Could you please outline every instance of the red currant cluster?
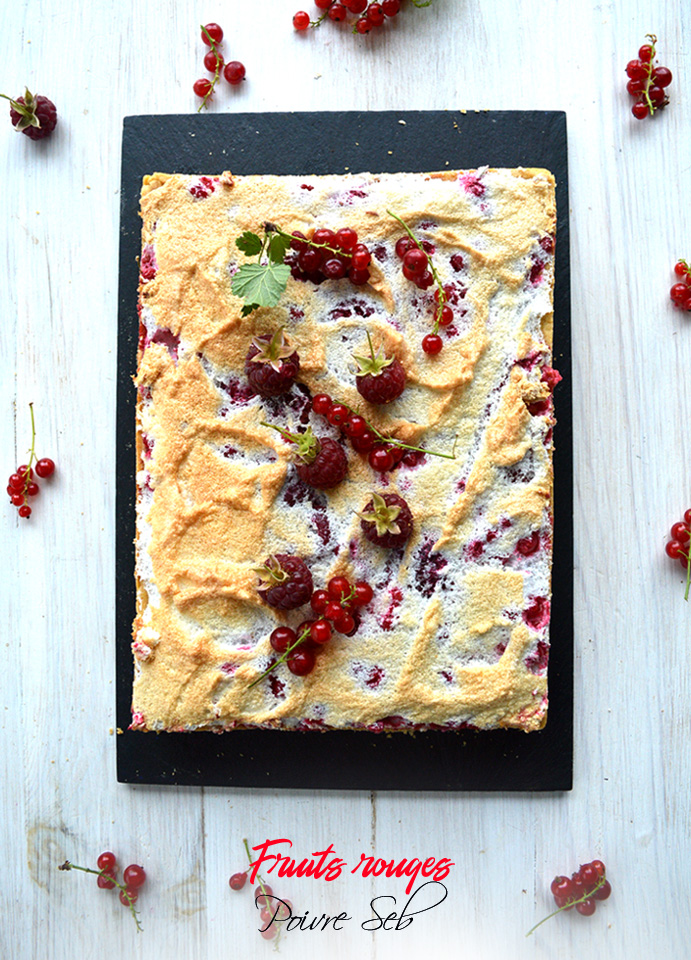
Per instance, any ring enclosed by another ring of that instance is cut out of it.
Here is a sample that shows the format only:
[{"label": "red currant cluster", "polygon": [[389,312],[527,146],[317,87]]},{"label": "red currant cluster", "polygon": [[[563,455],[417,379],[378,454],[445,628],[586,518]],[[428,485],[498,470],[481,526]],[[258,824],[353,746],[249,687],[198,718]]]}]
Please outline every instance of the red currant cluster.
[{"label": "red currant cluster", "polygon": [[[39,492],[39,486],[34,476],[34,471],[30,465],[22,465],[9,477],[7,491],[13,506],[18,507],[19,516],[23,518],[31,517],[32,510],[27,501],[27,497],[35,497]],[[39,478],[44,479],[52,475],[55,469],[54,461],[45,457],[36,462],[35,473]]]},{"label": "red currant cluster", "polygon": [[572,874],[571,878],[560,876],[555,877],[551,884],[551,891],[558,909],[550,914],[528,931],[528,935],[532,934],[542,923],[561,912],[571,910],[575,907],[580,914],[586,916],[591,916],[596,910],[597,901],[604,901],[611,895],[612,889],[607,877],[604,863],[598,859],[580,866],[578,871]]},{"label": "red currant cluster", "polygon": [[291,235],[290,247],[298,256],[292,260],[286,259],[290,266],[293,278],[299,280],[310,280],[317,285],[327,279],[341,279],[347,276],[354,285],[359,286],[366,284],[370,277],[369,266],[371,262],[371,253],[366,245],[358,242],[358,235],[354,229],[345,227],[335,232],[327,228],[318,228],[309,238],[299,231],[294,231]]},{"label": "red currant cluster", "polygon": [[635,118],[642,119],[667,105],[669,101],[665,90],[672,83],[672,73],[667,67],[654,65],[653,61],[655,54],[655,45],[657,38],[653,35],[646,35],[650,42],[640,47],[637,59],[629,61],[626,68],[626,73],[629,78],[627,85],[627,92],[637,99],[631,110]]},{"label": "red currant cluster", "polygon": [[687,311],[691,311],[691,269],[685,260],[679,260],[674,267],[674,273],[680,279],[670,288],[670,297],[675,306]]},{"label": "red currant cluster", "polygon": [[687,580],[685,597],[688,601],[689,591],[689,583],[691,576],[691,509],[687,509],[684,515],[683,521],[677,522],[670,528],[670,538],[665,548],[667,555],[672,559],[678,560],[687,573]]},{"label": "red currant cluster", "polygon": [[577,872],[573,873],[570,879],[564,876],[556,876],[551,884],[551,891],[558,908],[569,910],[575,907],[580,914],[587,916],[594,914],[596,907],[596,900],[604,901],[611,895],[611,886],[606,877],[605,865],[599,859],[580,866]]},{"label": "red currant cluster", "polygon": [[204,44],[211,48],[204,57],[204,65],[206,70],[213,75],[213,81],[205,78],[196,80],[193,86],[194,94],[202,100],[199,111],[207,105],[222,71],[227,82],[233,86],[238,86],[246,77],[246,67],[239,61],[231,61],[225,63],[223,55],[218,49],[224,37],[222,28],[217,23],[210,23],[201,27],[201,38]]},{"label": "red currant cluster", "polygon": [[35,464],[35,475],[34,473],[35,425],[33,406],[31,402],[30,408],[32,437],[30,455],[28,464],[19,465],[15,473],[9,476],[7,490],[11,504],[18,508],[19,517],[27,518],[31,516],[32,510],[27,501],[29,497],[35,497],[39,492],[39,486],[35,478],[45,479],[51,476],[55,470],[55,462],[49,458],[39,459]]},{"label": "red currant cluster", "polygon": [[319,618],[305,620],[295,630],[286,626],[278,626],[270,635],[271,648],[282,656],[258,679],[260,679],[282,662],[286,663],[290,672],[297,676],[305,676],[313,670],[316,663],[316,655],[332,637],[333,630],[351,637],[358,629],[357,609],[368,604],[373,598],[373,588],[364,580],[352,585],[345,576],[337,576],[330,579],[326,589],[315,590],[310,599],[310,605]]},{"label": "red currant cluster", "polygon": [[348,13],[358,15],[358,19],[353,22],[353,32],[361,35],[369,32],[372,28],[381,27],[385,22],[387,18],[393,18],[399,13],[401,6],[401,0],[381,0],[381,2],[369,2],[369,0],[315,0],[316,7],[323,12],[316,20],[312,21],[309,14],[304,11],[297,12],[293,18],[293,27],[299,31],[304,31],[311,27],[318,27],[327,18],[335,22],[342,22],[346,20]]},{"label": "red currant cluster", "polygon": [[[255,906],[260,908],[260,919],[264,926],[259,932],[264,939],[272,940],[281,934],[278,925],[273,922],[277,920],[284,921],[292,915],[292,902],[275,896],[271,887],[264,882],[261,876],[256,876],[259,884],[255,889],[254,894]],[[247,872],[239,872],[232,875],[229,880],[229,885],[232,890],[237,891],[241,890],[245,887],[248,876]],[[246,838],[244,842],[250,864],[252,861]],[[272,904],[272,898],[277,902]]]},{"label": "red currant cluster", "polygon": [[124,870],[122,883],[117,880],[117,860],[114,853],[107,851],[100,854],[97,860],[97,870],[79,866],[68,861],[59,866],[59,870],[69,870],[73,869],[97,875],[97,884],[100,889],[109,889],[118,888],[120,903],[129,908],[137,924],[137,929],[142,930],[134,904],[138,901],[139,889],[146,881],[146,872],[142,866],[135,864],[128,865]]},{"label": "red currant cluster", "polygon": [[453,322],[454,314],[449,302],[453,289],[452,285],[442,285],[432,260],[433,245],[424,240],[418,241],[399,217],[395,217],[406,229],[407,235],[399,239],[395,246],[396,254],[402,262],[402,274],[422,291],[426,290],[436,283],[437,288],[434,294],[434,325],[433,332],[425,336],[422,341],[423,351],[429,355],[439,354],[443,347],[443,342],[438,332],[440,326],[448,326]]},{"label": "red currant cluster", "polygon": [[402,462],[409,466],[416,466],[425,455],[423,450],[410,449],[391,440],[385,440],[375,431],[364,417],[352,411],[346,405],[334,401],[326,394],[316,394],[312,400],[312,408],[315,413],[326,418],[331,425],[340,428],[349,439],[354,450],[361,454],[367,454],[370,465],[376,472],[388,472]]}]

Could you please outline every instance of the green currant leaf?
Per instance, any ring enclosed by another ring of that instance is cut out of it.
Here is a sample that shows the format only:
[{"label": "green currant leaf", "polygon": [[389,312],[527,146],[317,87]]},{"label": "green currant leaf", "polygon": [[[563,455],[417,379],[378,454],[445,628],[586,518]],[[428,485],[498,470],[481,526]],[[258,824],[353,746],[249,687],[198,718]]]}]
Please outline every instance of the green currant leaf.
[{"label": "green currant leaf", "polygon": [[248,256],[258,255],[261,251],[262,247],[262,240],[258,235],[250,231],[245,231],[236,241],[236,246]]},{"label": "green currant leaf", "polygon": [[231,285],[233,294],[243,299],[247,305],[253,305],[271,307],[277,304],[285,290],[290,273],[289,265],[269,263],[265,264],[252,263],[242,265],[234,276]]},{"label": "green currant leaf", "polygon": [[241,312],[241,316],[245,317],[252,313],[258,306],[258,304],[245,304],[242,308]]},{"label": "green currant leaf", "polygon": [[287,251],[291,242],[289,238],[278,234],[275,234],[270,237],[268,248],[269,258],[275,263],[283,263]]}]

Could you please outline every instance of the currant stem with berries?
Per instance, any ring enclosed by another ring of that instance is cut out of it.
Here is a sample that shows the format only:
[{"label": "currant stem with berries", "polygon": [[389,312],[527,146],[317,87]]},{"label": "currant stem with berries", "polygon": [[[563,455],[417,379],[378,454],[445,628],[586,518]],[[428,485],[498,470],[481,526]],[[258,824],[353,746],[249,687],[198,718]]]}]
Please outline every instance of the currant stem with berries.
[{"label": "currant stem with berries", "polygon": [[[383,443],[403,449],[448,459],[454,460],[457,437],[454,440],[454,446],[451,453],[445,453],[405,443],[394,438],[380,433],[373,424],[364,417],[359,411],[341,400],[331,401],[332,406],[341,406],[352,415],[360,417],[366,423],[366,429],[370,431]],[[321,397],[327,395],[318,395]],[[325,414],[328,420],[328,414]]]},{"label": "currant stem with berries", "polygon": [[[109,885],[111,884],[120,890],[120,899],[123,904],[128,907],[135,921],[138,932],[142,932],[143,928],[140,921],[138,912],[134,905],[137,898],[137,894],[130,891],[129,887],[137,887],[142,885],[145,879],[145,874],[143,868],[137,868],[142,872],[136,876],[136,882],[131,882],[127,884],[120,883],[113,875],[112,869],[106,869],[96,870],[74,864],[67,860],[57,868],[62,871],[77,870],[105,878],[110,881]],[[131,868],[128,867],[125,873]]]},{"label": "currant stem with berries", "polygon": [[667,543],[665,549],[667,554],[670,558],[679,560],[686,572],[686,582],[684,599],[688,602],[691,585],[691,508],[685,512],[683,520],[674,524],[670,531],[670,539]]},{"label": "currant stem with berries", "polygon": [[599,879],[596,885],[577,899],[570,900],[567,904],[559,907],[536,924],[524,935],[528,937],[544,923],[548,920],[560,913],[567,911],[589,900],[592,900],[596,893],[605,887],[605,883],[609,886],[606,876],[602,875]]},{"label": "currant stem with berries", "polygon": [[[217,45],[207,27],[208,26],[200,25],[203,40],[210,48],[215,57],[215,67],[214,76],[212,81],[206,81],[208,88],[197,111],[200,112],[206,105],[212,94],[220,75],[221,67],[223,63],[222,56],[218,53]],[[222,42],[219,38],[218,43]]]},{"label": "currant stem with berries", "polygon": [[[437,288],[434,295],[435,305],[433,332],[424,337],[422,343],[423,351],[429,355],[436,355],[443,349],[443,342],[438,332],[441,325],[447,325],[453,318],[453,313],[447,301],[448,299],[446,290],[442,283],[431,256],[403,220],[390,210],[386,210],[388,214],[394,218],[404,229],[414,247],[410,248],[404,253],[399,254],[404,262],[403,272],[406,277],[416,283],[421,289],[425,289],[434,282]],[[414,256],[416,261],[414,265],[409,262]],[[431,278],[425,283],[425,277],[429,278],[431,273]],[[420,251],[416,257],[414,250]],[[397,244],[397,254],[400,249]]]},{"label": "currant stem with berries", "polygon": [[257,678],[249,684],[248,689],[252,688],[260,682],[281,664],[286,662],[291,654],[307,639],[310,634],[310,628],[306,627],[287,648],[271,666],[270,666]]}]

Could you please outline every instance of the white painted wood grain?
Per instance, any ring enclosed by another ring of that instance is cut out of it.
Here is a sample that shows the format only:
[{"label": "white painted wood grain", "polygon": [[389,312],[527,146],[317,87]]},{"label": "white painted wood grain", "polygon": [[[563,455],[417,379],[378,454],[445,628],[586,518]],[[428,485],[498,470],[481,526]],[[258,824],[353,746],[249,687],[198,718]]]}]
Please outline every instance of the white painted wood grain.
[{"label": "white painted wood grain", "polygon": [[[691,851],[689,801],[689,614],[682,598],[681,573],[662,556],[667,528],[691,503],[689,412],[691,408],[691,321],[668,305],[672,264],[689,255],[691,75],[689,22],[679,2],[542,3],[537,0],[436,0],[428,10],[409,9],[379,34],[357,39],[329,24],[305,37],[291,31],[292,5],[281,0],[208,4],[94,0],[70,4],[1,0],[5,36],[1,91],[16,95],[26,83],[56,100],[61,122],[52,141],[36,145],[0,126],[3,169],[0,307],[0,450],[7,475],[23,457],[28,443],[28,401],[36,403],[40,453],[55,456],[59,473],[44,488],[31,521],[20,525],[9,507],[3,517],[0,769],[2,855],[0,955],[17,960],[117,954],[150,960],[177,954],[189,960],[255,960],[272,949],[255,933],[249,895],[231,895],[226,880],[242,863],[241,838],[290,837],[301,857],[331,842],[349,863],[365,851],[385,857],[451,856],[448,902],[399,933],[365,934],[359,927],[372,895],[403,893],[387,882],[345,876],[329,885],[305,879],[276,886],[310,914],[345,910],[355,918],[342,934],[290,934],[280,947],[286,958],[421,956],[486,960],[585,955],[637,960],[654,951],[675,960],[686,955]],[[129,787],[116,784],[113,739],[114,463],[119,157],[122,116],[137,113],[179,113],[196,109],[191,83],[202,74],[197,25],[210,19],[223,23],[226,55],[246,62],[248,81],[238,89],[223,88],[215,112],[318,109],[565,109],[569,126],[573,294],[576,571],[576,786],[570,795],[422,795]],[[548,880],[599,854],[608,864],[615,894],[593,918],[558,916],[527,941],[523,933],[549,909]],[[632,121],[622,68],[650,30],[659,35],[660,59],[674,71],[671,108],[653,122]],[[151,879],[140,900],[145,931],[139,936],[118,901],[82,875],[56,872],[62,858],[87,863],[106,847],[148,868]]]}]

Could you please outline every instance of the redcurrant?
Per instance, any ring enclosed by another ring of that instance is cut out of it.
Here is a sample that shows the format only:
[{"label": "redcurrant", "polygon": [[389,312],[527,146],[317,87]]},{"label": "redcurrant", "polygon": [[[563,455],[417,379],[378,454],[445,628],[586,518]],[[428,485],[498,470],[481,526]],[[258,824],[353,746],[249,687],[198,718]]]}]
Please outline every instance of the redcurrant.
[{"label": "redcurrant", "polygon": [[215,44],[220,44],[223,39],[223,29],[216,23],[207,23],[204,27],[201,33],[202,40],[207,46],[211,46],[211,40]]},{"label": "redcurrant", "polygon": [[245,79],[246,73],[246,68],[240,61],[231,61],[225,65],[223,72],[227,82],[232,85],[238,85]]},{"label": "redcurrant", "polygon": [[238,873],[232,875],[229,880],[229,886],[234,890],[238,890],[242,889],[245,885],[248,876],[246,872]]},{"label": "redcurrant", "polygon": [[293,18],[293,25],[296,30],[301,31],[307,30],[310,25],[310,17],[308,13],[304,11],[298,11]]}]

